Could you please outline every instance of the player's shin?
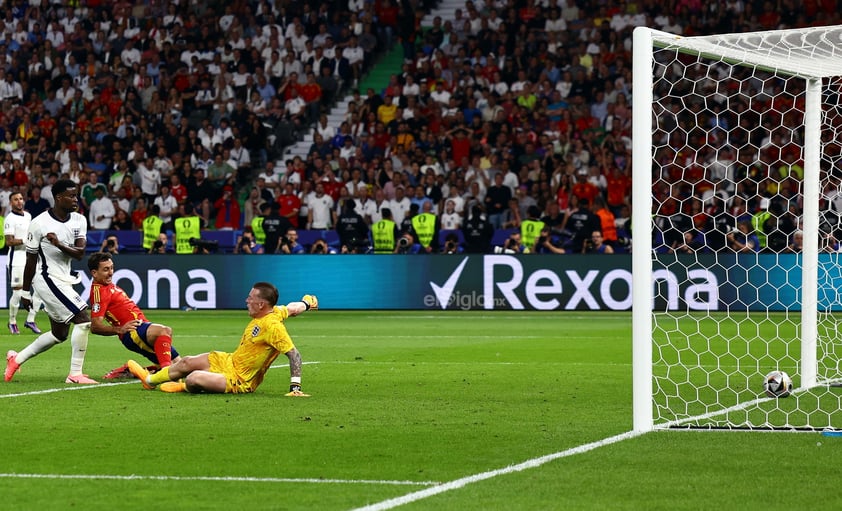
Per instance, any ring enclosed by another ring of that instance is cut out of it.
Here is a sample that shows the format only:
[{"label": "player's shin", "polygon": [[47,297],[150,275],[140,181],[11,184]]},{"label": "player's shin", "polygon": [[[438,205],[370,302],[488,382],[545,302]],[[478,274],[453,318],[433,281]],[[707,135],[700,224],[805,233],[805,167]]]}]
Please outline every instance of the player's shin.
[{"label": "player's shin", "polygon": [[15,289],[12,294],[9,300],[9,322],[13,324],[16,323],[16,318],[19,311],[20,302],[22,291],[21,289]]},{"label": "player's shin", "polygon": [[43,333],[17,354],[16,361],[18,364],[22,364],[27,360],[47,350],[60,343],[61,341],[53,335],[51,331],[48,331]]},{"label": "player's shin", "polygon": [[85,358],[91,323],[83,323],[75,324],[70,337],[72,350],[71,354],[70,375],[73,376],[82,374],[82,370]]},{"label": "player's shin", "polygon": [[171,350],[172,340],[171,336],[165,335],[159,335],[154,343],[154,350],[158,360],[159,365],[163,368],[171,365],[172,361],[172,357]]},{"label": "player's shin", "polygon": [[27,322],[30,323],[34,322],[37,312],[42,308],[43,302],[37,293],[33,293],[31,300],[32,304],[28,312],[27,318]]}]

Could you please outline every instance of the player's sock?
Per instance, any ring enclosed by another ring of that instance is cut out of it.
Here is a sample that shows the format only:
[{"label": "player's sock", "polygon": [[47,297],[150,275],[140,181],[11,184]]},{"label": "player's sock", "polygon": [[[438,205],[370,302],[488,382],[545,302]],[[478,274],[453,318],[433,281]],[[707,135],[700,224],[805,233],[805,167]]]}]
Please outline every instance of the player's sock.
[{"label": "player's sock", "polygon": [[32,305],[28,312],[27,318],[27,322],[34,322],[37,313],[40,309],[43,304],[43,302],[40,298],[37,293],[33,293],[32,300]]},{"label": "player's sock", "polygon": [[19,311],[20,301],[22,294],[22,289],[14,289],[9,301],[9,324],[16,324],[16,318]]},{"label": "player's sock", "polygon": [[[160,368],[162,369],[150,375],[147,379],[148,382],[156,386],[166,382],[170,381],[169,372],[170,366]],[[157,341],[156,344],[157,347]]]},{"label": "player's sock", "polygon": [[172,340],[171,336],[165,335],[159,335],[154,343],[154,348],[159,364],[162,368],[171,365],[172,356],[171,353],[171,348]]},{"label": "player's sock", "polygon": [[27,360],[47,350],[60,343],[61,341],[54,336],[50,330],[42,334],[26,347],[19,352],[16,358],[17,364],[22,364]]},{"label": "player's sock", "polygon": [[74,324],[70,338],[72,351],[71,356],[70,371],[69,375],[73,376],[82,374],[82,370],[85,358],[90,328],[90,322]]}]

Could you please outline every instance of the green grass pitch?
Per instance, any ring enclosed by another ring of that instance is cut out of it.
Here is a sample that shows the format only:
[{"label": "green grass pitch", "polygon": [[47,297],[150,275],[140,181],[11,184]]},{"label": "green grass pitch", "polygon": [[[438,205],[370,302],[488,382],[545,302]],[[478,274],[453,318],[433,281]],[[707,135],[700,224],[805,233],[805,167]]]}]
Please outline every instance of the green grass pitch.
[{"label": "green grass pitch", "polygon": [[[0,506],[5,510],[129,509],[310,510],[392,509],[431,510],[600,510],[799,509],[836,510],[842,508],[840,487],[842,440],[809,433],[673,431],[635,436],[543,463],[541,458],[616,437],[632,430],[631,314],[622,313],[406,312],[341,312],[324,310],[288,320],[286,324],[305,360],[303,382],[310,399],[285,398],[289,374],[282,355],[255,394],[242,396],[169,394],[143,390],[136,381],[79,388],[63,384],[69,361],[69,345],[61,345],[27,362],[13,381],[0,386]],[[174,345],[184,354],[233,349],[248,319],[245,311],[150,311],[150,319],[174,327]],[[96,379],[131,356],[114,337],[91,336],[85,370]],[[3,350],[23,348],[34,336],[0,335]],[[515,470],[532,459],[535,468]]]}]

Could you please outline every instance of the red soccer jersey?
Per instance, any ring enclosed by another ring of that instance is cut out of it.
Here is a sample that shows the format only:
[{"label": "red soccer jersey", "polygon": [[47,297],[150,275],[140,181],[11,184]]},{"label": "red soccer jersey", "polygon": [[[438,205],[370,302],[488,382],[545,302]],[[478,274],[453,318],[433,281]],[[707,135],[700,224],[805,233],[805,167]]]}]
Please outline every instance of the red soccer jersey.
[{"label": "red soccer jersey", "polygon": [[287,217],[289,219],[293,226],[298,227],[298,209],[300,211],[301,201],[297,196],[289,194],[285,194],[280,196],[277,200],[280,206],[279,212],[281,216]]},{"label": "red soccer jersey", "polygon": [[90,295],[91,311],[91,317],[104,317],[112,326],[119,326],[136,319],[147,321],[142,310],[128,297],[124,290],[114,284],[104,285],[92,283]]}]

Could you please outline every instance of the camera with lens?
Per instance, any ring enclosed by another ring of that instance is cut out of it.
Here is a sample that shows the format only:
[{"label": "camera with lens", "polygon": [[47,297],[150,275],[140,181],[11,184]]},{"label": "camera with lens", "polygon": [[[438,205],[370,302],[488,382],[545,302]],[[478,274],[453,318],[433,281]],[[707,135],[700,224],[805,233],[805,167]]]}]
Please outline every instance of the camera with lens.
[{"label": "camera with lens", "polygon": [[106,242],[106,247],[111,248],[115,247],[116,245],[116,241],[112,239],[107,239]]},{"label": "camera with lens", "polygon": [[214,252],[218,249],[219,242],[215,240],[205,240],[198,238],[193,237],[189,239],[189,245],[196,247],[201,251]]},{"label": "camera with lens", "polygon": [[404,248],[408,247],[410,243],[409,239],[405,237],[401,237],[398,241],[398,246],[402,248]]},{"label": "camera with lens", "polygon": [[164,245],[162,241],[160,240],[155,240],[152,245],[152,249],[155,250],[160,250]]}]

